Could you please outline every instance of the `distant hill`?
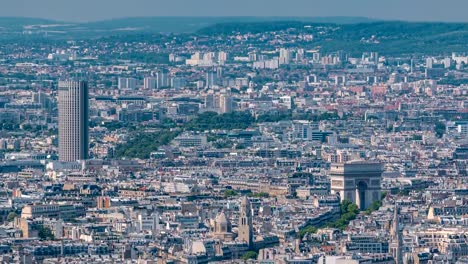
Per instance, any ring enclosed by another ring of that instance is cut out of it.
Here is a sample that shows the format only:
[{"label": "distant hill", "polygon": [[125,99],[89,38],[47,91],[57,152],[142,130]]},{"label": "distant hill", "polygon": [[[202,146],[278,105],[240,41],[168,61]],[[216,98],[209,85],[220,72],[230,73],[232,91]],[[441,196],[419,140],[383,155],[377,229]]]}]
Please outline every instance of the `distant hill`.
[{"label": "distant hill", "polygon": [[102,21],[81,24],[81,26],[97,30],[118,30],[131,29],[154,32],[175,33],[191,33],[206,27],[217,24],[228,23],[244,23],[267,22],[272,22],[289,20],[319,23],[333,23],[340,24],[361,23],[376,22],[372,19],[363,17],[136,17],[134,18],[126,18]]},{"label": "distant hill", "polygon": [[[122,36],[141,35],[143,40],[147,34],[168,33],[186,33],[202,35],[226,35],[234,32],[245,33],[256,33],[285,30],[295,30],[299,33],[309,33],[315,37],[312,42],[305,44],[304,48],[319,49],[326,52],[342,50],[352,54],[358,54],[363,51],[375,51],[384,54],[404,54],[425,53],[430,54],[468,51],[468,23],[458,23],[382,21],[361,17],[148,17],[126,18],[86,23],[69,23],[43,19],[12,17],[0,17],[0,40],[19,41],[35,41],[35,39],[49,40],[60,39],[76,39],[97,38],[113,36],[117,37]],[[322,32],[321,27],[330,29]]]},{"label": "distant hill", "polygon": [[[271,32],[285,30],[294,30],[298,33],[309,33],[315,36],[310,48],[319,48],[324,52],[341,50],[354,54],[358,54],[364,51],[375,51],[384,54],[404,54],[421,53],[434,54],[444,52],[468,52],[468,23],[411,22],[393,21],[379,21],[363,23],[344,24],[330,23],[313,23],[295,20],[295,21],[260,22],[244,23],[222,23],[209,26],[196,32],[201,35],[225,35],[235,33],[254,33]],[[326,26],[330,30],[322,30]]]},{"label": "distant hill", "polygon": [[17,27],[26,25],[47,24],[53,24],[62,23],[64,22],[59,22],[52,20],[37,18],[17,17],[0,17],[0,26],[3,27]]},{"label": "distant hill", "polygon": [[63,29],[69,27],[72,25],[63,22],[45,19],[37,18],[11,17],[0,17],[0,40],[15,40],[21,38],[36,38],[39,34],[44,35],[48,34],[45,32],[58,32],[62,35],[66,34],[67,30]]},{"label": "distant hill", "polygon": [[[243,23],[266,22],[273,22],[287,20],[301,21],[319,23],[334,23],[338,24],[363,23],[375,21],[371,19],[363,17],[142,17],[124,18],[84,23],[71,23],[44,19],[15,17],[0,17],[0,27],[5,31],[12,33],[21,33],[24,29],[33,30],[33,33],[40,33],[48,32],[52,34],[59,32],[61,37],[64,34],[71,36],[77,35],[98,37],[104,35],[126,33],[193,33],[203,28],[222,23]],[[48,26],[53,25],[52,30]]]},{"label": "distant hill", "polygon": [[9,36],[12,34],[20,34],[24,31],[30,29],[28,28],[33,27],[36,25],[53,25],[62,24],[62,22],[58,22],[51,20],[36,18],[11,17],[0,17],[0,37],[4,36]]}]

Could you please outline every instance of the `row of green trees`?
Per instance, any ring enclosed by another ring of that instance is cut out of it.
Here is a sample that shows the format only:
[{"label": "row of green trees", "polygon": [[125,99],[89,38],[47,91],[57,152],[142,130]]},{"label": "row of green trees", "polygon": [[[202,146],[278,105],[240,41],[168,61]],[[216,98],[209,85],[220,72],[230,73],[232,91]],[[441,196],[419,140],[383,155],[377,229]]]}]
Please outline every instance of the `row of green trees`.
[{"label": "row of green trees", "polygon": [[316,227],[309,225],[304,228],[300,229],[297,235],[298,238],[302,239],[307,234],[312,234],[316,233],[318,229]]},{"label": "row of green trees", "polygon": [[329,224],[328,226],[342,230],[346,229],[350,222],[351,221],[355,219],[359,212],[359,209],[356,204],[355,204],[348,200],[343,200],[340,207],[340,218],[334,222]]},{"label": "row of green trees", "polygon": [[369,215],[373,212],[379,210],[379,209],[382,205],[382,203],[379,199],[378,201],[374,201],[364,213],[368,215]]},{"label": "row of green trees", "polygon": [[334,120],[341,119],[339,115],[335,112],[326,112],[318,114],[308,112],[300,113],[294,113],[291,111],[281,111],[283,112],[266,113],[258,116],[256,120],[257,123],[266,122],[274,122],[290,120],[306,120],[315,121],[330,120]]},{"label": "row of green trees", "polygon": [[[261,198],[269,198],[270,196],[268,193],[264,192],[252,193],[254,192],[250,192],[246,195],[250,197]],[[240,194],[236,191],[232,189],[228,189],[223,192],[223,196],[227,198],[232,197],[239,195]]]},{"label": "row of green trees", "polygon": [[357,205],[348,200],[343,200],[340,206],[340,218],[333,222],[323,224],[317,227],[312,225],[309,225],[299,230],[297,237],[301,239],[307,234],[313,234],[317,232],[318,228],[323,227],[328,227],[335,228],[343,230],[349,225],[350,221],[354,220],[359,213],[359,209]]}]

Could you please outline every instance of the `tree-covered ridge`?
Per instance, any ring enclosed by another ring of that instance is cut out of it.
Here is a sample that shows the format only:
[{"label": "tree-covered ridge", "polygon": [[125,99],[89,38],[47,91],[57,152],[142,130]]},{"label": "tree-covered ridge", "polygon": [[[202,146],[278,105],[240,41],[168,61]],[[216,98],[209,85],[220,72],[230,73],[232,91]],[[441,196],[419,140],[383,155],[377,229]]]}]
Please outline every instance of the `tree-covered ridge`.
[{"label": "tree-covered ridge", "polygon": [[271,23],[264,22],[248,23],[223,23],[210,26],[196,32],[201,35],[229,35],[234,33],[245,34],[249,33],[253,34],[284,31],[294,31],[298,34],[310,34],[314,35],[314,40],[305,44],[307,49],[319,47],[322,52],[333,52],[339,50],[353,54],[357,54],[371,50],[388,55],[417,53],[435,54],[447,52],[466,52],[468,48],[468,23],[413,22],[391,21],[351,24],[311,23],[300,21],[280,21]]}]

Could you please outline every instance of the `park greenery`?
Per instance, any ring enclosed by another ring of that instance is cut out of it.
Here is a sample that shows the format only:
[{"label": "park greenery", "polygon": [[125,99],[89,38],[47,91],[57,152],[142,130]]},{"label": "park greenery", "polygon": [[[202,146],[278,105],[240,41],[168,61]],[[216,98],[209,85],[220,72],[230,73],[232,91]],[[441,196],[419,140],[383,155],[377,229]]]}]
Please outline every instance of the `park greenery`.
[{"label": "park greenery", "polygon": [[348,200],[343,200],[340,207],[340,218],[334,222],[330,223],[328,227],[336,228],[342,230],[346,229],[350,222],[351,221],[355,219],[359,212],[359,209],[356,204],[355,204]]},{"label": "park greenery", "polygon": [[359,209],[357,205],[348,200],[343,200],[340,206],[340,217],[335,221],[322,224],[319,226],[308,225],[300,229],[298,233],[296,234],[299,239],[305,238],[303,237],[308,234],[313,234],[317,232],[318,228],[326,227],[335,228],[342,230],[346,229],[350,222],[350,221],[354,220],[359,213]]},{"label": "park greenery", "polygon": [[254,251],[249,251],[245,253],[241,256],[241,259],[245,260],[252,259],[257,259],[258,255],[258,253]]},{"label": "park greenery", "polygon": [[[200,113],[191,120],[183,124],[177,125],[173,122],[167,119],[162,122],[159,126],[143,127],[143,129],[136,127],[131,127],[130,131],[131,135],[128,141],[117,146],[115,152],[116,158],[136,158],[145,159],[150,157],[151,152],[157,151],[161,146],[169,144],[172,140],[185,131],[190,131],[201,132],[215,130],[222,130],[245,129],[259,123],[298,119],[318,121],[332,119],[339,119],[339,116],[333,112],[327,112],[320,114],[304,113],[298,114],[290,112],[286,112],[277,114],[266,114],[255,117],[249,112],[245,111],[234,112],[221,114],[213,112],[208,112]],[[213,143],[216,148],[230,148],[234,145],[225,139],[221,140],[216,136],[210,136],[209,141]],[[110,129],[120,129],[122,125],[118,123],[110,123],[106,126]],[[144,128],[155,128],[153,132],[144,131]],[[236,146],[236,150],[246,147],[241,144]]]},{"label": "park greenery", "polygon": [[369,208],[364,211],[364,214],[370,215],[373,212],[379,210],[379,208],[382,206],[382,202],[379,200],[375,201],[369,206]]},{"label": "park greenery", "polygon": [[270,197],[269,193],[263,192],[259,192],[257,193],[249,193],[250,198],[251,197],[260,198],[268,198]]},{"label": "park greenery", "polygon": [[10,212],[7,217],[7,221],[10,222],[11,222],[17,217],[19,216],[14,212]]},{"label": "park greenery", "polygon": [[121,144],[116,147],[115,154],[118,157],[138,158],[143,159],[149,159],[151,152],[158,150],[161,146],[169,144],[172,140],[180,134],[181,130],[177,129],[172,130],[170,129],[162,129],[157,132],[141,132],[137,134],[132,138],[124,144]]},{"label": "park greenery", "polygon": [[238,194],[235,190],[229,189],[227,190],[225,190],[224,193],[224,197],[227,198],[235,196],[239,195]]},{"label": "park greenery", "polygon": [[54,240],[55,238],[55,237],[50,228],[44,226],[39,229],[38,236],[41,240]]},{"label": "park greenery", "polygon": [[298,238],[303,238],[307,234],[311,234],[316,232],[318,228],[325,227],[336,228],[342,230],[346,229],[350,221],[355,219],[359,212],[358,206],[348,200],[343,200],[340,206],[340,216],[337,220],[332,222],[326,223],[317,227],[309,225],[300,230],[298,234]]},{"label": "park greenery", "polygon": [[305,227],[301,229],[300,229],[297,235],[298,238],[300,239],[304,238],[305,235],[309,234],[313,234],[317,232],[317,228],[311,225],[309,225]]},{"label": "park greenery", "polygon": [[441,138],[445,132],[446,128],[445,124],[442,122],[437,122],[435,125],[435,132],[437,136],[437,137]]}]

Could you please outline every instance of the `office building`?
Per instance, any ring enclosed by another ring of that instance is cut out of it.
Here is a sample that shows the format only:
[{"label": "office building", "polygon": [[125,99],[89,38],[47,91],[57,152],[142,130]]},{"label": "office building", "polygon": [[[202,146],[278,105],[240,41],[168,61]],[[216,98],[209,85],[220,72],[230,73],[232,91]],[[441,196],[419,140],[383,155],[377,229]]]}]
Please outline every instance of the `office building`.
[{"label": "office building", "polygon": [[84,81],[78,81],[71,80],[67,81],[60,81],[58,86],[59,122],[59,158],[63,161],[70,161],[83,160],[88,158],[88,128],[88,113],[89,109],[88,94],[88,84]]},{"label": "office building", "polygon": [[313,131],[317,131],[319,130],[319,126],[317,122],[308,121],[304,120],[296,120],[292,122],[291,127],[290,139],[294,141],[300,140],[303,141],[311,141],[312,139],[312,135]]}]

